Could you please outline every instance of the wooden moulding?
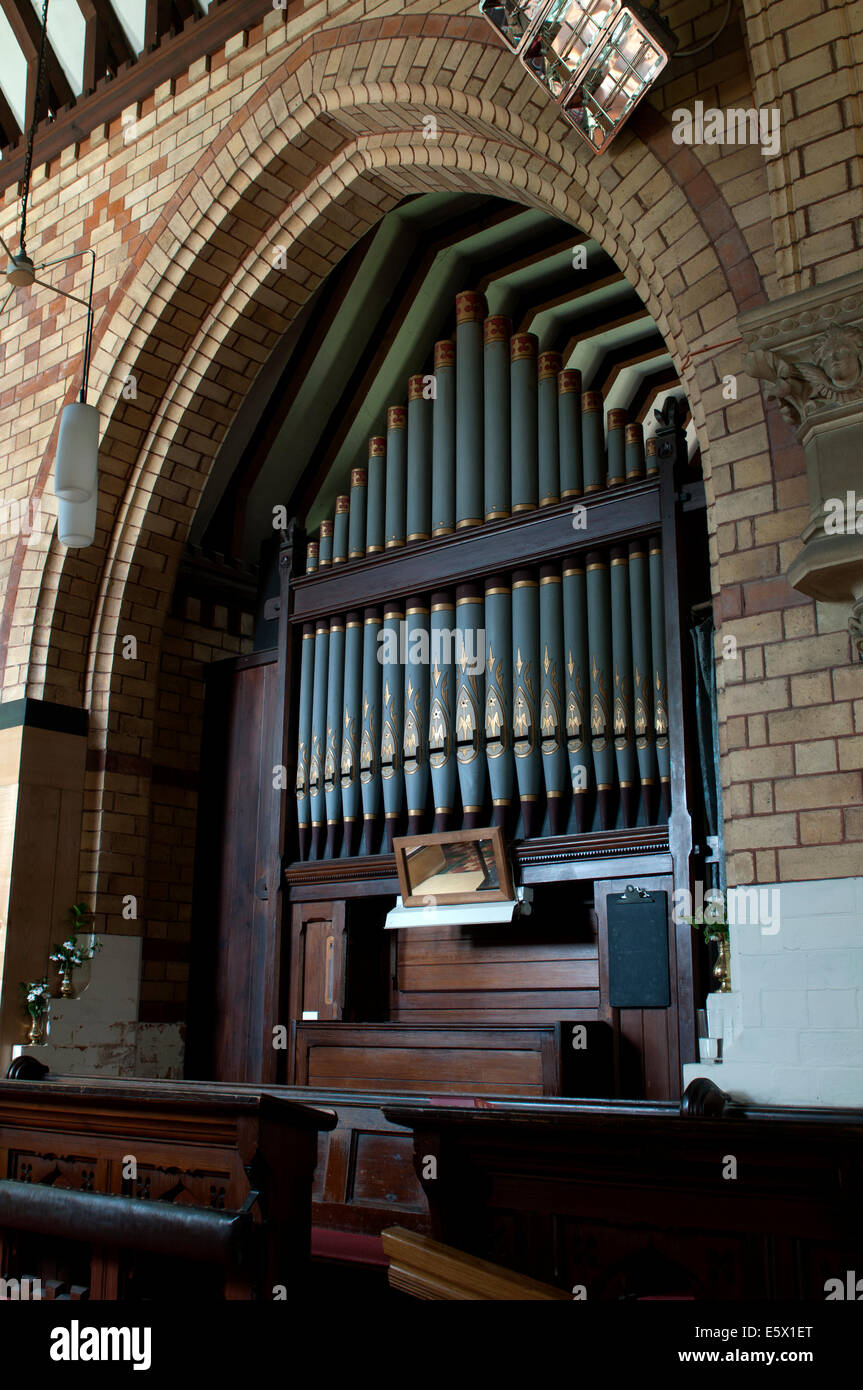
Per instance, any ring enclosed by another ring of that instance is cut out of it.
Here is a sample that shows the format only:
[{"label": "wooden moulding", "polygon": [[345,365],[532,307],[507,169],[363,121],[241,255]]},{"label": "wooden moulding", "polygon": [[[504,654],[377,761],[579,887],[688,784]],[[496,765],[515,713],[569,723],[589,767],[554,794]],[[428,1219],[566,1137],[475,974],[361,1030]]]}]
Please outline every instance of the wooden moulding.
[{"label": "wooden moulding", "polygon": [[492,1301],[571,1301],[571,1296],[564,1291],[444,1245],[420,1234],[397,1227],[389,1227],[382,1232],[383,1247],[390,1261],[389,1282],[392,1287],[423,1300]]},{"label": "wooden moulding", "polygon": [[466,532],[419,542],[406,548],[356,560],[331,572],[297,575],[292,582],[293,606],[290,622],[297,623],[356,607],[358,593],[364,605],[408,596],[499,572],[503,555],[508,568],[529,565],[656,529],[661,521],[659,480],[650,478],[576,501],[588,511],[587,528],[574,530],[572,524],[573,499],[470,529]]},{"label": "wooden moulding", "polygon": [[[519,883],[537,883],[567,879],[603,879],[620,875],[644,876],[668,873],[671,868],[668,826],[656,826],[545,838],[518,843],[510,847],[510,857]],[[394,895],[401,892],[393,853],[344,859],[296,862],[285,867],[284,878],[292,900],[321,897],[330,888],[336,897]]]}]

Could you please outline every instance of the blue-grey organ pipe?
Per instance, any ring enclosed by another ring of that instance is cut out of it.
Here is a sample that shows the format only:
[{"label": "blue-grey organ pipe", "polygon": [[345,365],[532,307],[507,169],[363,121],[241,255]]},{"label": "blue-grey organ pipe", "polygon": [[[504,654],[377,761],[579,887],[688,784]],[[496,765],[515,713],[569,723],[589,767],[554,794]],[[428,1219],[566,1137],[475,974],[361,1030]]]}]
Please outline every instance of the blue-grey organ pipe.
[{"label": "blue-grey organ pipe", "polygon": [[401,548],[405,545],[406,499],[407,410],[401,406],[389,406],[387,414],[385,529],[385,549]]},{"label": "blue-grey organ pipe", "polygon": [[575,369],[563,369],[558,375],[558,414],[561,499],[581,497],[583,489],[582,439],[581,426],[581,373]]},{"label": "blue-grey organ pipe", "polygon": [[509,517],[511,502],[510,427],[510,341],[512,329],[510,318],[497,315],[486,317],[484,325],[484,516],[486,521]]},{"label": "blue-grey organ pipe", "polygon": [[382,693],[380,761],[385,819],[384,844],[387,851],[391,851],[393,838],[397,834],[404,803],[404,780],[402,760],[402,742],[404,699],[404,674],[402,654],[404,611],[402,605],[389,603],[385,605],[381,637],[381,669]]},{"label": "blue-grey organ pipe", "polygon": [[359,755],[362,716],[363,622],[361,612],[354,611],[347,613],[345,629],[344,684],[343,713],[341,723],[340,775],[345,852],[349,857],[357,852],[362,827]]},{"label": "blue-grey organ pipe", "polygon": [[558,396],[558,377],[562,367],[562,361],[559,353],[552,351],[539,353],[537,371],[538,450],[538,498],[540,508],[560,501],[560,470]]},{"label": "blue-grey organ pipe", "polygon": [[329,621],[320,618],[316,624],[315,639],[312,721],[310,745],[309,778],[311,829],[311,855],[316,859],[322,856],[325,820],[324,764],[326,749],[326,730],[329,656]]},{"label": "blue-grey organ pipe", "polygon": [[326,734],[324,757],[324,780],[327,826],[327,857],[335,857],[338,851],[339,832],[341,825],[341,785],[339,771],[344,682],[345,629],[343,618],[333,618],[330,623],[329,662],[328,668]]},{"label": "blue-grey organ pipe", "polygon": [[365,548],[367,556],[383,552],[384,544],[386,478],[386,436],[374,436],[369,439],[367,499],[366,497],[366,537]]},{"label": "blue-grey organ pipe", "polygon": [[538,338],[532,333],[518,333],[512,337],[510,346],[511,476],[511,508],[513,513],[535,509],[538,499],[538,428],[537,405],[537,364]]},{"label": "blue-grey organ pipe", "polygon": [[433,402],[434,376],[415,375],[409,378],[408,399],[406,529],[408,543],[428,539],[431,531],[431,506],[433,426]]},{"label": "blue-grey organ pipe", "polygon": [[512,610],[513,636],[513,743],[517,783],[521,809],[523,839],[539,833],[543,776],[539,734],[539,697],[540,693],[538,581],[531,571],[519,570],[513,573]]},{"label": "blue-grey organ pipe", "polygon": [[403,760],[406,802],[408,815],[408,834],[415,835],[421,832],[429,785],[428,740],[429,710],[429,693],[430,617],[428,605],[409,601],[405,613],[405,642]]},{"label": "blue-grey organ pipe", "polygon": [[435,398],[433,416],[432,515],[432,533],[435,537],[450,534],[455,530],[456,398],[456,350],[452,340],[440,340],[434,346]]},{"label": "blue-grey organ pipe", "polygon": [[485,743],[491,792],[494,825],[507,826],[514,799],[515,778],[512,741],[512,590],[510,576],[498,575],[485,581]]},{"label": "blue-grey organ pipe", "polygon": [[437,592],[432,595],[431,606],[430,695],[429,730],[429,760],[435,810],[434,831],[441,832],[448,828],[454,811],[457,777],[454,731],[455,725],[455,641],[456,635],[455,606],[451,593]]},{"label": "blue-grey organ pipe", "polygon": [[467,290],[456,296],[456,529],[463,529],[481,524],[484,514],[484,480],[483,369],[483,324],[488,312],[484,295]]},{"label": "blue-grey organ pipe", "polygon": [[381,611],[376,608],[366,608],[364,615],[363,637],[362,724],[360,746],[360,776],[364,830],[363,847],[366,854],[376,853],[379,837],[378,831],[381,809],[381,773],[380,769],[381,727],[382,671],[378,638],[381,630]]},{"label": "blue-grey organ pipe", "polygon": [[301,663],[296,784],[299,855],[300,860],[307,859],[309,849],[311,822],[311,807],[309,783],[310,752],[312,733],[312,710],[314,675],[315,634],[314,623],[303,624],[300,657]]},{"label": "blue-grey organ pipe", "polygon": [[540,568],[539,604],[540,610],[539,731],[547,805],[549,832],[553,835],[563,834],[567,804],[568,772],[564,719],[565,701],[564,668],[564,646],[561,573],[559,564],[549,564]]}]

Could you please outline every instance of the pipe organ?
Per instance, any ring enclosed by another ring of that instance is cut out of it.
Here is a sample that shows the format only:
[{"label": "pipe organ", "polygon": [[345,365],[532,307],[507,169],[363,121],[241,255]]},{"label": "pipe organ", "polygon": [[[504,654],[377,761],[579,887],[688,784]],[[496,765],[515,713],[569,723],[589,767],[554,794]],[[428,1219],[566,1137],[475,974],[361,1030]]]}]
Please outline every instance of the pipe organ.
[{"label": "pipe organ", "polygon": [[302,623],[299,630],[296,818],[300,861],[386,852],[397,834],[498,824],[514,839],[650,826],[665,821],[670,813],[667,665],[661,524],[657,511],[641,527],[635,511],[612,543],[593,544],[587,505],[658,475],[656,444],[622,408],[605,411],[601,392],[582,389],[581,375],[503,316],[489,314],[481,293],[457,295],[454,338],[434,344],[433,373],[410,376],[406,402],[388,408],[385,433],[370,438],[367,458],[351,472],[350,487],[308,546],[305,572],[312,584],[328,571],[428,542],[448,547],[466,530],[479,538],[487,527],[557,509],[573,515],[568,542],[524,565],[500,552],[494,567],[472,564],[450,584],[375,595],[377,606],[357,607],[367,598],[360,569],[345,608]]}]

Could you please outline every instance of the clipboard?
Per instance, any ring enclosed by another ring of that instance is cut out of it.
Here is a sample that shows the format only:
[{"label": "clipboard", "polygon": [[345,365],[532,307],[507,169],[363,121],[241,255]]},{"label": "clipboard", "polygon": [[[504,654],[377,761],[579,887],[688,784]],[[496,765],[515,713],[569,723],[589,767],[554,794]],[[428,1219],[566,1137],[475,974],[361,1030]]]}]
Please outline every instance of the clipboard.
[{"label": "clipboard", "polygon": [[629,885],[623,894],[608,895],[607,901],[607,918],[609,973],[609,1005],[614,1008],[669,1008],[671,1003],[669,974],[667,894],[663,891],[648,891]]}]

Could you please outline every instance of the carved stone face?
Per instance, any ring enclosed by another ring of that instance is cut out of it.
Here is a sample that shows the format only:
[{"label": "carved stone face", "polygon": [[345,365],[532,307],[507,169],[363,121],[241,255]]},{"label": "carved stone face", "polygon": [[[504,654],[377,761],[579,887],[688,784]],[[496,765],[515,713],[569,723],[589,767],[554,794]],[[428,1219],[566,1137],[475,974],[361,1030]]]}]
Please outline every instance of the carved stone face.
[{"label": "carved stone face", "polygon": [[860,338],[854,332],[833,327],[826,335],[818,353],[818,361],[836,387],[846,389],[852,387],[861,378]]}]

